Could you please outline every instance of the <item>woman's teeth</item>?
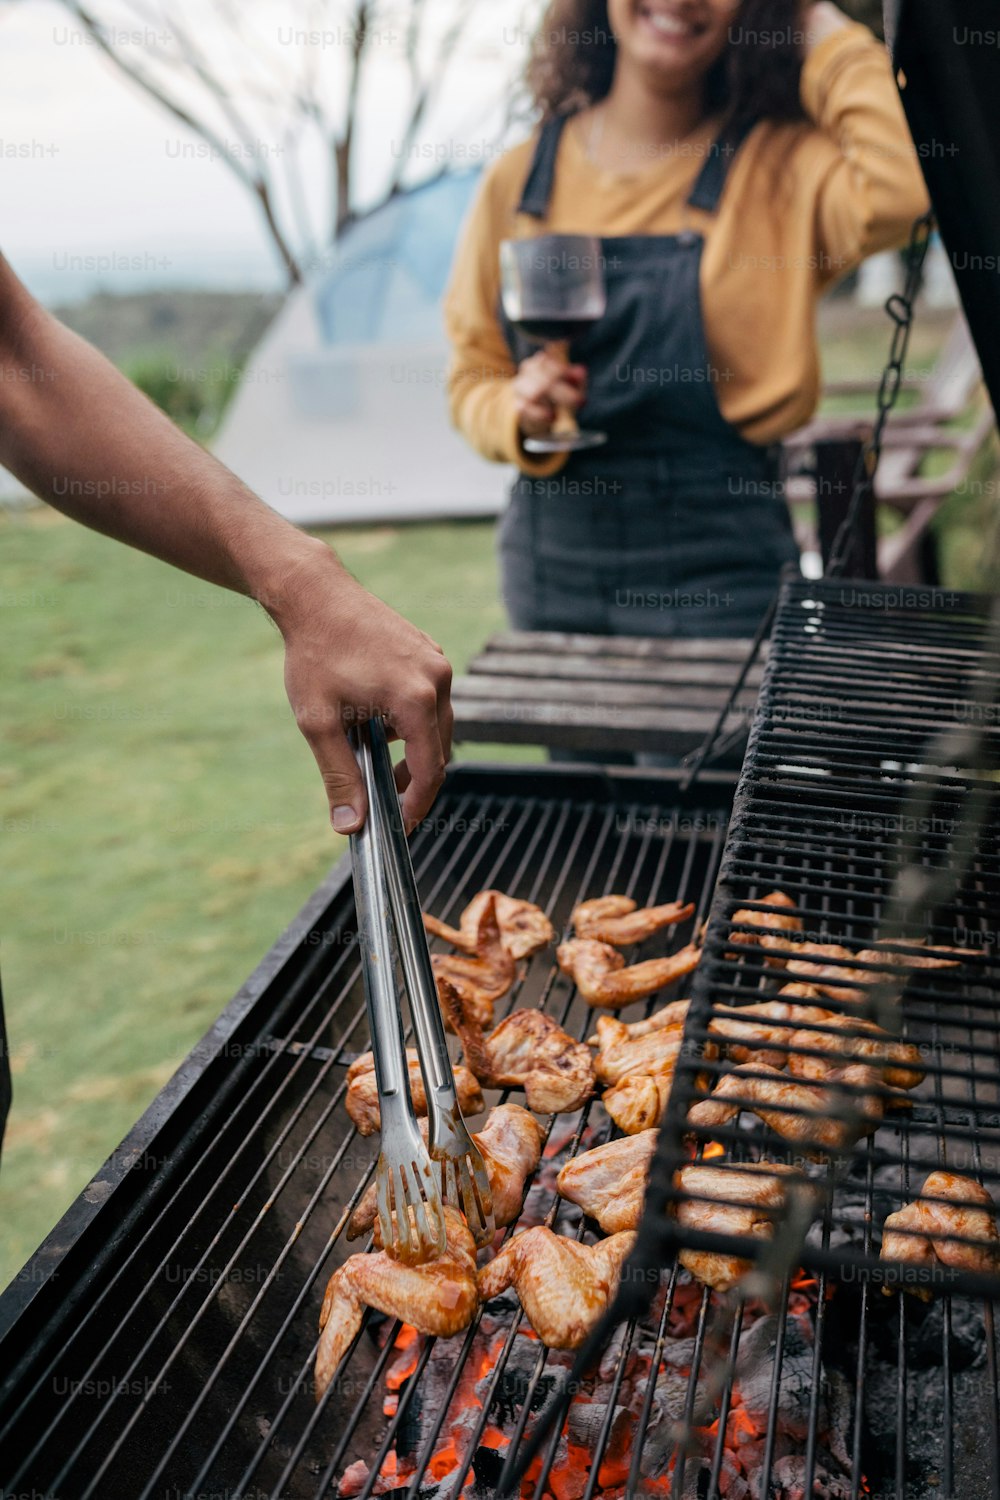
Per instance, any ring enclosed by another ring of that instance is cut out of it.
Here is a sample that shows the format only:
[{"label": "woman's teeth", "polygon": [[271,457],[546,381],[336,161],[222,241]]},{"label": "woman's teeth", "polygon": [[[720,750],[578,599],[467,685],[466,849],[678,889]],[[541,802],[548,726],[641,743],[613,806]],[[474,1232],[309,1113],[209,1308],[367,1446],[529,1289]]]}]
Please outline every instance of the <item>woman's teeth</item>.
[{"label": "woman's teeth", "polygon": [[693,34],[694,28],[690,24],[671,14],[659,11],[643,10],[641,13],[651,26],[662,34],[677,37],[685,37]]}]

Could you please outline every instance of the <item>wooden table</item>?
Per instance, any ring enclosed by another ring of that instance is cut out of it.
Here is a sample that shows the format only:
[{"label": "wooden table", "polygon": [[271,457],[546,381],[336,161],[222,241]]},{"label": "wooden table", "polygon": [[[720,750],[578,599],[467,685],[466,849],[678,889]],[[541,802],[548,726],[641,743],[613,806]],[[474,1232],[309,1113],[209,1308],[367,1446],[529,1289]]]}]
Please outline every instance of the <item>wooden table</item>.
[{"label": "wooden table", "polygon": [[[560,749],[684,754],[696,748],[714,723],[749,650],[749,640],[659,639],[509,631],[493,636],[453,688],[457,740],[534,745]],[[766,646],[726,724],[727,731],[749,725],[766,657]]]}]

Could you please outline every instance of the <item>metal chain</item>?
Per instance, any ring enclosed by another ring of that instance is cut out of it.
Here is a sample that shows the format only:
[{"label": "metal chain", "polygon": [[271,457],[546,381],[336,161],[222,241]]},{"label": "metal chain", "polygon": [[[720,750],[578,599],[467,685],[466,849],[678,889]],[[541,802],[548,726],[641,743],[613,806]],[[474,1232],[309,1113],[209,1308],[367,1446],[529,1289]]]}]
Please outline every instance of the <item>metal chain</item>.
[{"label": "metal chain", "polygon": [[825,577],[841,577],[850,559],[855,531],[864,498],[873,484],[879,463],[886,424],[900,393],[913,319],[915,301],[921,285],[922,272],[934,223],[932,211],[928,211],[914,221],[906,251],[907,269],[903,291],[890,296],[884,308],[894,325],[888,359],[882,373],[876,398],[876,419],[859,455],[852,480],[852,493],[847,512],[834,540]]}]

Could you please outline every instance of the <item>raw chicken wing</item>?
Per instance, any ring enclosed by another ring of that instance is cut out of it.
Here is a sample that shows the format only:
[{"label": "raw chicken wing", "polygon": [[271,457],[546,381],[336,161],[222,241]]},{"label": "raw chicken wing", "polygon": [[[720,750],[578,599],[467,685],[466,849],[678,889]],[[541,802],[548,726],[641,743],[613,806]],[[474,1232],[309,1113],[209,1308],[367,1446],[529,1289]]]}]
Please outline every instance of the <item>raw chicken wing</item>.
[{"label": "raw chicken wing", "polygon": [[423,914],[424,927],[428,933],[445,941],[469,955],[478,955],[480,920],[492,898],[502,943],[513,960],[529,956],[554,941],[555,931],[546,914],[536,905],[526,900],[517,899],[495,890],[485,890],[477,894],[462,911],[459,929],[455,929],[427,913]]},{"label": "raw chicken wing", "polygon": [[[492,1191],[494,1220],[498,1228],[508,1225],[518,1217],[523,1203],[525,1184],[538,1165],[543,1135],[542,1128],[533,1115],[519,1105],[508,1103],[494,1107],[481,1130],[472,1136],[482,1155]],[[348,1221],[346,1235],[351,1241],[371,1229],[377,1220],[376,1187],[371,1183]],[[419,1121],[421,1131],[426,1141],[428,1133],[428,1121],[424,1118]]]},{"label": "raw chicken wing", "polygon": [[461,994],[443,979],[438,986],[443,1009],[452,1028],[461,1039],[470,1068],[480,1082],[491,1088],[523,1087],[529,1107],[543,1114],[570,1112],[580,1107],[594,1092],[594,1070],[590,1052],[585,1044],[574,1041],[554,1020],[538,1010],[519,1010],[510,1014],[487,1036],[477,1018],[466,1010]]},{"label": "raw chicken wing", "polygon": [[615,1009],[652,994],[691,973],[700,960],[701,950],[691,945],[668,957],[650,959],[626,967],[622,954],[611,945],[591,939],[575,938],[562,943],[556,951],[560,968],[572,977],[582,997],[592,1005]]},{"label": "raw chicken wing", "polygon": [[[708,1165],[697,1162],[675,1173],[674,1186],[696,1197],[674,1204],[672,1210],[680,1224],[693,1230],[765,1240],[773,1239],[776,1217],[785,1207],[788,1177],[795,1176],[802,1185],[806,1180],[790,1166],[776,1163],[760,1163]],[[736,1256],[695,1249],[682,1249],[678,1257],[680,1263],[702,1283],[719,1291],[729,1291],[751,1268],[751,1261]],[[721,1202],[697,1201],[701,1198],[726,1200]]]},{"label": "raw chicken wing", "polygon": [[[992,1275],[1000,1266],[1000,1241],[996,1221],[996,1206],[989,1192],[975,1181],[941,1169],[928,1176],[917,1199],[886,1218],[880,1258],[927,1268],[926,1282],[904,1288],[925,1300],[930,1300],[934,1268],[942,1266],[961,1271]],[[951,1238],[957,1235],[981,1242],[970,1244]],[[941,1276],[943,1290],[948,1291],[947,1278]],[[882,1289],[890,1294],[894,1288],[887,1286]]]},{"label": "raw chicken wing", "polygon": [[479,1295],[486,1302],[514,1286],[530,1324],[546,1347],[568,1349],[578,1348],[611,1301],[617,1289],[623,1261],[637,1238],[631,1231],[615,1234],[590,1247],[558,1235],[547,1227],[538,1226],[508,1241],[493,1261],[479,1272]]},{"label": "raw chicken wing", "polygon": [[441,982],[447,980],[461,995],[467,1009],[472,1008],[482,1026],[492,1024],[494,1003],[509,991],[516,976],[516,963],[502,939],[497,917],[495,893],[488,892],[479,914],[474,956],[459,954],[433,954],[431,961],[440,992]]},{"label": "raw chicken wing", "polygon": [[777,910],[763,911],[742,908],[732,913],[731,922],[758,929],[752,933],[733,931],[729,939],[733,945],[759,947],[766,951],[765,963],[778,967],[783,967],[787,959],[780,954],[771,954],[769,950],[787,948],[794,939],[789,934],[799,935],[803,930],[803,919],[793,914],[797,903],[782,891],[776,890],[759,899]]},{"label": "raw chicken wing", "polygon": [[[348,1086],[345,1102],[347,1112],[361,1135],[370,1136],[380,1129],[380,1115],[373,1057],[370,1051],[357,1058],[348,1068],[346,1077]],[[453,1070],[457,1096],[463,1117],[483,1112],[485,1105],[478,1081],[466,1066],[456,1066]],[[422,1072],[415,1049],[407,1049],[406,1054],[410,1086],[415,1111],[418,1116],[425,1116],[428,1110]]]},{"label": "raw chicken wing", "polygon": [[576,907],[572,914],[572,922],[577,938],[588,938],[619,947],[624,947],[641,942],[662,928],[685,921],[695,913],[694,903],[675,902],[640,909],[632,898],[621,895],[609,895],[584,902]]},{"label": "raw chicken wing", "polygon": [[608,1234],[637,1229],[641,1215],[650,1160],[655,1150],[658,1133],[654,1128],[638,1134],[609,1142],[582,1153],[564,1166],[557,1176],[557,1189],[563,1197],[576,1204]]},{"label": "raw chicken wing", "polygon": [[[767,1065],[743,1065],[724,1075],[711,1095],[692,1106],[687,1118],[690,1124],[710,1131],[727,1124],[742,1111],[753,1112],[779,1136],[807,1150],[842,1150],[880,1126],[886,1105],[886,1094],[878,1070],[864,1063],[855,1063],[826,1072],[823,1086],[801,1082]],[[849,1121],[845,1115],[849,1108],[853,1118]]]},{"label": "raw chicken wing", "polygon": [[422,1333],[448,1338],[468,1326],[478,1306],[475,1244],[463,1217],[451,1207],[445,1207],[447,1247],[441,1256],[416,1267],[394,1260],[385,1251],[352,1254],[332,1275],[326,1289],[319,1322],[321,1333],[315,1361],[315,1390],[317,1401],[323,1396],[345,1353],[360,1328],[366,1306],[413,1325]]}]

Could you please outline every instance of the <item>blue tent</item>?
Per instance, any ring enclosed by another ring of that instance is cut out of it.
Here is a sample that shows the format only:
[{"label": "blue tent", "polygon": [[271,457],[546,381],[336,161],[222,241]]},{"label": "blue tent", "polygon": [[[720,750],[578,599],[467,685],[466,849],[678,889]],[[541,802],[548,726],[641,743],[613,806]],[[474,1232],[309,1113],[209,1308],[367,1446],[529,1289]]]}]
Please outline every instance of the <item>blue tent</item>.
[{"label": "blue tent", "polygon": [[458,232],[481,176],[478,170],[440,176],[425,185],[401,193],[344,232],[330,267],[324,272],[314,292],[322,340],[329,345],[397,344],[431,340],[440,335],[440,303],[444,293]]}]

